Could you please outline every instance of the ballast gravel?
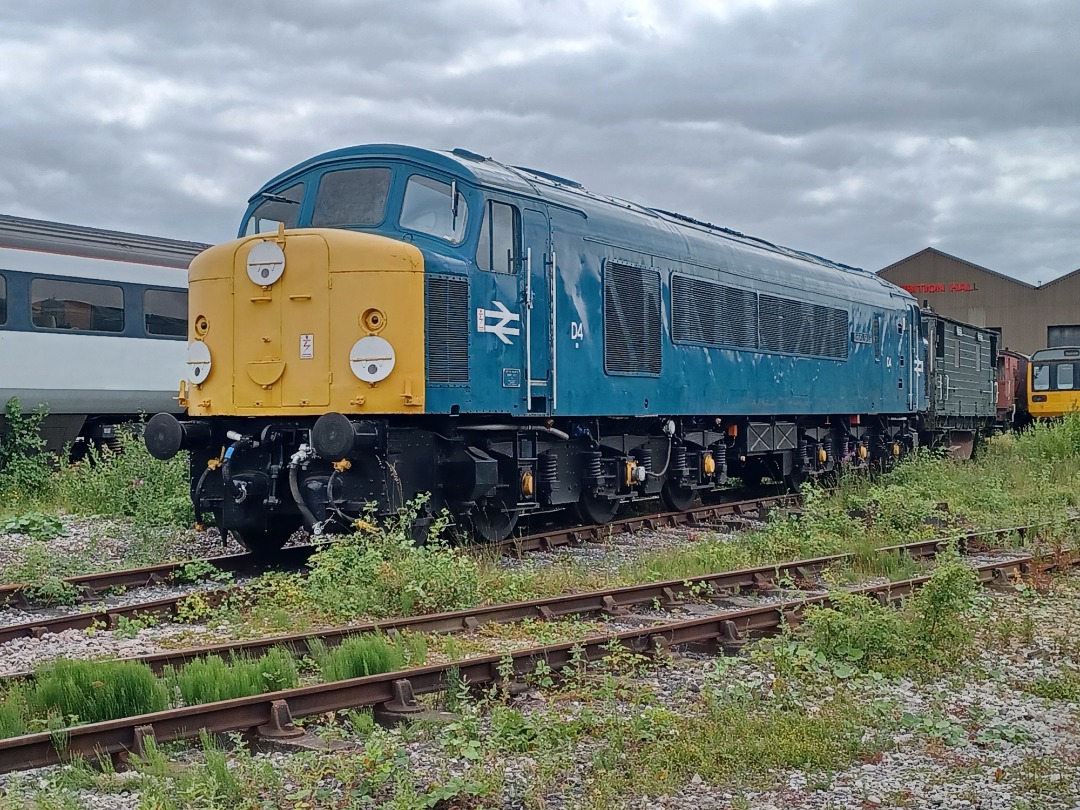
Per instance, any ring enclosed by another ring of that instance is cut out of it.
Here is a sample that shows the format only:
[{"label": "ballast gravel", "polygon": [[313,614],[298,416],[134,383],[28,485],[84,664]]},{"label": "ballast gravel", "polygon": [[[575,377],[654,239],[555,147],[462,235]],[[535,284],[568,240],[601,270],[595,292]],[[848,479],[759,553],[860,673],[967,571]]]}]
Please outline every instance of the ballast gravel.
[{"label": "ballast gravel", "polygon": [[[904,679],[864,680],[855,687],[864,701],[885,701],[894,713],[945,721],[947,734],[924,722],[889,730],[883,753],[834,772],[783,771],[735,784],[712,784],[696,773],[669,794],[621,798],[615,806],[641,810],[697,810],[759,808],[766,810],[867,810],[885,808],[1080,810],[1080,702],[1033,695],[1033,685],[1061,675],[1062,667],[1080,668],[1080,647],[1073,636],[1080,623],[1080,574],[1072,574],[1048,597],[1020,591],[986,592],[979,598],[986,628],[963,674],[926,681]],[[463,800],[460,807],[542,808],[556,810],[582,807],[595,757],[604,754],[606,740],[589,738],[573,749],[571,765],[542,796],[534,793],[544,767],[544,751],[503,757],[488,751],[478,766],[501,777],[502,795],[473,803]],[[653,704],[676,713],[690,711],[703,690],[734,688],[769,690],[775,676],[764,662],[741,658],[718,661],[698,652],[676,654],[669,667],[650,669],[633,681],[634,688],[650,695]],[[396,763],[420,789],[475,772],[478,764],[466,757],[455,757],[427,738],[392,730],[383,739],[397,740],[407,761]],[[334,756],[354,756],[363,750],[363,742],[354,742],[344,754],[297,754],[274,750],[255,755],[283,774],[310,766],[322,774],[332,807],[350,803],[333,780]],[[511,700],[523,714],[556,712],[569,717],[587,704],[591,711],[625,712],[630,704],[569,699],[554,692],[532,690]],[[69,793],[79,806],[100,810],[118,810],[140,806],[136,777],[131,778],[130,790],[99,793],[84,789]],[[57,791],[49,784],[51,770],[0,778],[0,788],[19,786]],[[811,712],[847,692],[827,682],[804,695],[804,706]],[[196,764],[201,756],[196,752],[181,757]]]},{"label": "ballast gravel", "polygon": [[129,523],[117,520],[61,514],[62,530],[58,536],[42,541],[28,535],[15,532],[0,532],[0,569],[17,569],[33,557],[66,561],[64,576],[118,568],[241,553],[245,550],[233,537],[223,539],[217,529],[141,530]]}]

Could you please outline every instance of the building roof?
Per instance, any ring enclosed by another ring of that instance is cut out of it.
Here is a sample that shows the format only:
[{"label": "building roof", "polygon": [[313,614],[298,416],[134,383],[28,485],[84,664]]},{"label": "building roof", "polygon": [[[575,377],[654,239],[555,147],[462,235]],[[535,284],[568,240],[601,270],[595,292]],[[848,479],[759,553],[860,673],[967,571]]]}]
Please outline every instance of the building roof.
[{"label": "building roof", "polygon": [[1080,268],[1062,275],[1042,285],[1035,285],[990,269],[931,247],[928,247],[877,271],[878,275],[883,275],[888,271],[926,254],[934,254],[967,266],[976,270],[999,278],[1030,290],[1041,290],[1075,276],[1080,273]]}]

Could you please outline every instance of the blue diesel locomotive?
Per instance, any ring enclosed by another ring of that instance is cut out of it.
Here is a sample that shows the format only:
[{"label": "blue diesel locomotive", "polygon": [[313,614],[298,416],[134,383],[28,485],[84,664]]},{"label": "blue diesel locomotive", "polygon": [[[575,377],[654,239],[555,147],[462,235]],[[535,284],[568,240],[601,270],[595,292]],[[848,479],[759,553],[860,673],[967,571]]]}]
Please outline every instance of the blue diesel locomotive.
[{"label": "blue diesel locomotive", "polygon": [[[446,508],[484,539],[505,538],[524,514],[572,507],[589,522],[608,522],[628,500],[658,497],[677,510],[737,477],[750,484],[766,478],[793,485],[829,470],[889,463],[921,441],[973,437],[994,419],[993,394],[950,418],[947,395],[933,416],[926,367],[934,362],[924,318],[913,296],[871,273],[691,219],[590,192],[575,182],[536,170],[509,166],[464,150],[443,152],[393,145],[367,145],[320,154],[275,177],[251,198],[237,240],[203,252],[190,266],[188,374],[179,387],[187,417],[155,416],[145,430],[149,450],[161,459],[190,450],[194,505],[256,550],[273,551],[302,523],[315,533],[346,528],[367,508],[389,515],[418,493],[431,492],[430,509]],[[987,386],[993,388],[993,361],[986,361]]]}]

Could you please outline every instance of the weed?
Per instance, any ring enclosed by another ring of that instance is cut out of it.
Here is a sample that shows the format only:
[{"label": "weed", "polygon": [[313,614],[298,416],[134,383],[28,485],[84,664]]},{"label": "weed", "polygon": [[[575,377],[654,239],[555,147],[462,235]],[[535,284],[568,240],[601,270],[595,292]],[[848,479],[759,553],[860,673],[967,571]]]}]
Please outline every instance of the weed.
[{"label": "weed", "polygon": [[[405,664],[405,655],[399,645],[392,643],[381,635],[365,634],[346,639],[338,646],[328,649],[321,643],[311,644],[310,655],[317,663],[325,681],[335,681],[384,673],[403,668]],[[411,652],[412,657],[420,654],[420,649],[417,645]],[[412,663],[422,663],[423,657]]]},{"label": "weed", "polygon": [[208,582],[227,583],[233,580],[232,573],[224,571],[205,560],[195,560],[182,564],[171,577],[176,583],[193,584]]},{"label": "weed", "polygon": [[[480,601],[476,561],[463,551],[449,546],[441,534],[432,533],[425,546],[416,546],[409,535],[400,530],[368,528],[333,543],[314,555],[309,562],[310,571],[305,587],[308,599],[326,615],[342,621],[360,615],[383,616],[433,612],[471,607]],[[415,512],[423,504],[421,500],[408,507]]]},{"label": "weed", "polygon": [[938,567],[923,586],[899,609],[881,605],[867,597],[842,591],[831,594],[829,606],[817,606],[807,609],[804,626],[793,636],[784,636],[773,648],[780,662],[797,670],[831,671],[836,678],[846,679],[860,672],[900,672],[925,666],[951,666],[957,663],[973,637],[971,622],[964,619],[974,601],[978,586],[977,575],[954,554],[942,556]]},{"label": "weed", "polygon": [[173,680],[186,705],[193,705],[249,696],[296,687],[300,681],[296,659],[286,650],[275,648],[257,659],[236,657],[228,661],[215,656],[198,659],[187,664],[177,671],[167,673],[166,678]]},{"label": "weed", "polygon": [[1053,676],[1043,676],[1031,682],[1021,683],[1019,687],[1032,694],[1046,699],[1076,702],[1080,702],[1080,671],[1062,666],[1058,674]]},{"label": "weed", "polygon": [[27,733],[27,719],[29,710],[26,704],[26,695],[23,688],[15,686],[4,691],[0,696],[0,738],[5,738],[17,736]]},{"label": "weed", "polygon": [[54,713],[68,720],[71,724],[96,722],[163,710],[167,704],[167,695],[164,686],[144,663],[126,661],[85,661],[60,659],[36,671],[34,684],[27,694],[27,705],[39,718]]},{"label": "weed", "polygon": [[18,398],[10,398],[4,408],[3,432],[0,436],[0,493],[6,506],[18,507],[46,501],[51,491],[52,477],[52,457],[43,452],[45,442],[40,433],[40,426],[47,413],[43,408],[29,413],[23,411]]},{"label": "weed", "polygon": [[188,464],[185,452],[164,463],[150,456],[143,442],[132,429],[118,433],[122,452],[115,453],[107,449],[95,452],[93,463],[84,461],[61,470],[57,477],[57,499],[72,513],[125,517],[145,526],[190,526],[193,518],[188,486]]},{"label": "weed", "polygon": [[0,533],[16,533],[26,535],[32,539],[41,542],[53,539],[64,533],[64,527],[62,521],[54,515],[48,515],[37,512],[30,512],[9,518],[0,523]]},{"label": "weed", "polygon": [[117,625],[114,631],[116,635],[123,638],[132,639],[136,638],[140,631],[157,625],[157,618],[150,615],[130,618],[121,615],[117,619]]},{"label": "weed", "polygon": [[82,590],[79,586],[58,577],[50,577],[40,582],[24,585],[23,591],[28,601],[42,606],[49,607],[63,605],[69,606],[77,604],[82,594]]},{"label": "weed", "polygon": [[924,715],[904,712],[900,719],[901,724],[904,728],[921,733],[934,739],[940,740],[944,745],[955,746],[962,744],[966,739],[966,734],[962,725],[951,718],[939,715]]}]

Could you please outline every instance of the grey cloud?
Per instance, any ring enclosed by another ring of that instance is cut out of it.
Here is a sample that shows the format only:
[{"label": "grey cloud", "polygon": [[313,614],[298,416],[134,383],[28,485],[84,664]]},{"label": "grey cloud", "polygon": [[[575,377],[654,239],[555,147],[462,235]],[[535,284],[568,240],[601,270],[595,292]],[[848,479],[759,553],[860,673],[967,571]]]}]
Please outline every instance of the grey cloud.
[{"label": "grey cloud", "polygon": [[264,180],[309,155],[356,142],[397,141],[435,147],[464,146],[504,160],[568,175],[600,191],[683,212],[846,262],[877,269],[929,244],[1007,273],[1044,280],[1080,265],[1074,227],[1080,180],[1071,156],[1079,153],[1080,66],[1073,6],[1063,0],[867,3],[850,0],[735,5],[726,15],[710,14],[707,3],[638,3],[624,7],[560,2],[212,2],[208,0],[90,4],[69,0],[21,7],[0,13],[0,48],[19,57],[0,67],[0,208],[3,212],[208,241],[230,238],[247,198]]}]

